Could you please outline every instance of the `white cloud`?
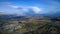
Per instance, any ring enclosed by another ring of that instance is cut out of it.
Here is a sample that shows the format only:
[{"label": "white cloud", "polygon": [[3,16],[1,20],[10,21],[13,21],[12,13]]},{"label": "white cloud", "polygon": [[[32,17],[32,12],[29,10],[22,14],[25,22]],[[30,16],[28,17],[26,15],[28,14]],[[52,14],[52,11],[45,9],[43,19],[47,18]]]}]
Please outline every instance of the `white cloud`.
[{"label": "white cloud", "polygon": [[39,9],[41,8],[36,7],[32,7],[32,10],[36,13],[38,13],[43,10]]},{"label": "white cloud", "polygon": [[38,13],[42,10],[40,8],[36,6],[37,7],[34,6],[30,7],[32,6],[25,7],[27,6],[23,7],[25,6],[19,6],[11,5],[11,3],[9,2],[0,2],[0,4],[4,4],[2,5],[9,7],[7,8],[12,8],[13,11],[13,9],[20,10],[20,12],[30,12],[30,8],[33,12]]},{"label": "white cloud", "polygon": [[38,7],[24,7],[23,6],[22,11],[27,12],[31,11],[30,10],[30,8],[33,12],[37,13],[41,13],[39,12],[43,10]]},{"label": "white cloud", "polygon": [[1,11],[0,9],[0,12],[4,12],[6,11]]},{"label": "white cloud", "polygon": [[16,9],[20,7],[18,6],[8,5],[8,7]]},{"label": "white cloud", "polygon": [[7,5],[11,8],[16,9],[21,11],[22,12],[29,12],[30,10],[30,8],[33,12],[38,13],[40,13],[40,11],[43,11],[38,7],[31,6],[33,7],[29,6],[30,7],[19,6]]},{"label": "white cloud", "polygon": [[29,10],[27,8],[23,8],[22,11],[28,12]]}]

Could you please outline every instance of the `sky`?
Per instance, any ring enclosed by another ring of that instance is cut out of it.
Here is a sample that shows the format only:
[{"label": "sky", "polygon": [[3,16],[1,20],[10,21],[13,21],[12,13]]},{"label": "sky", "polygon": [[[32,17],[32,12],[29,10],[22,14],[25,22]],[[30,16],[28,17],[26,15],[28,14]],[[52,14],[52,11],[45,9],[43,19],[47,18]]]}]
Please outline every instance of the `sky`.
[{"label": "sky", "polygon": [[38,14],[51,13],[55,13],[60,11],[60,0],[0,0],[0,14]]}]

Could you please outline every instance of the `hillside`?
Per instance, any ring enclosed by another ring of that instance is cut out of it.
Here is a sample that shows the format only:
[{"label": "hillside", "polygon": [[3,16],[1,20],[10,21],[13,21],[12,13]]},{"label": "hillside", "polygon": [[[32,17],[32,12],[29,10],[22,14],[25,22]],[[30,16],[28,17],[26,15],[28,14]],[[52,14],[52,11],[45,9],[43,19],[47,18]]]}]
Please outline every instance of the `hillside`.
[{"label": "hillside", "polygon": [[12,15],[14,16],[8,15],[1,15],[0,18],[0,34],[38,34],[36,33],[41,34],[60,34],[60,18],[58,17],[53,18],[49,16],[39,15],[35,14],[37,15],[33,15],[27,16],[29,15],[25,16],[16,16]]}]

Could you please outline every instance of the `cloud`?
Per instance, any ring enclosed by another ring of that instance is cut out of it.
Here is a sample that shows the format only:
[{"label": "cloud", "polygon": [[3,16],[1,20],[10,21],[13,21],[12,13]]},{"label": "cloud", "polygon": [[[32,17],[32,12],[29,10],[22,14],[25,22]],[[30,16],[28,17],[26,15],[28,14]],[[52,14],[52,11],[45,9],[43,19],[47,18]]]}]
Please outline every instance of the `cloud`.
[{"label": "cloud", "polygon": [[38,13],[42,10],[38,7],[37,7],[31,6],[33,7],[29,6],[30,7],[18,6],[8,5],[8,7],[19,10],[22,12],[29,12],[31,10],[36,13]]},{"label": "cloud", "polygon": [[32,7],[32,10],[36,13],[40,13],[38,12],[43,11],[38,7]]},{"label": "cloud", "polygon": [[0,9],[0,14],[5,14],[6,12],[7,11],[1,10]]},{"label": "cloud", "polygon": [[36,13],[40,13],[41,9],[38,7],[24,7],[23,10],[24,11],[28,12],[32,11]]},{"label": "cloud", "polygon": [[20,7],[18,6],[8,5],[8,7],[16,9]]},{"label": "cloud", "polygon": [[6,12],[1,10],[0,10],[0,12]]},{"label": "cloud", "polygon": [[24,6],[20,6],[12,5],[12,3],[10,2],[0,2],[1,5],[2,3],[2,5],[7,7],[11,9],[19,10],[19,11],[24,13],[25,12],[30,12],[31,9],[33,11],[31,12],[40,13],[41,10],[42,9],[36,6],[31,6],[33,7],[29,6],[28,7]]}]

